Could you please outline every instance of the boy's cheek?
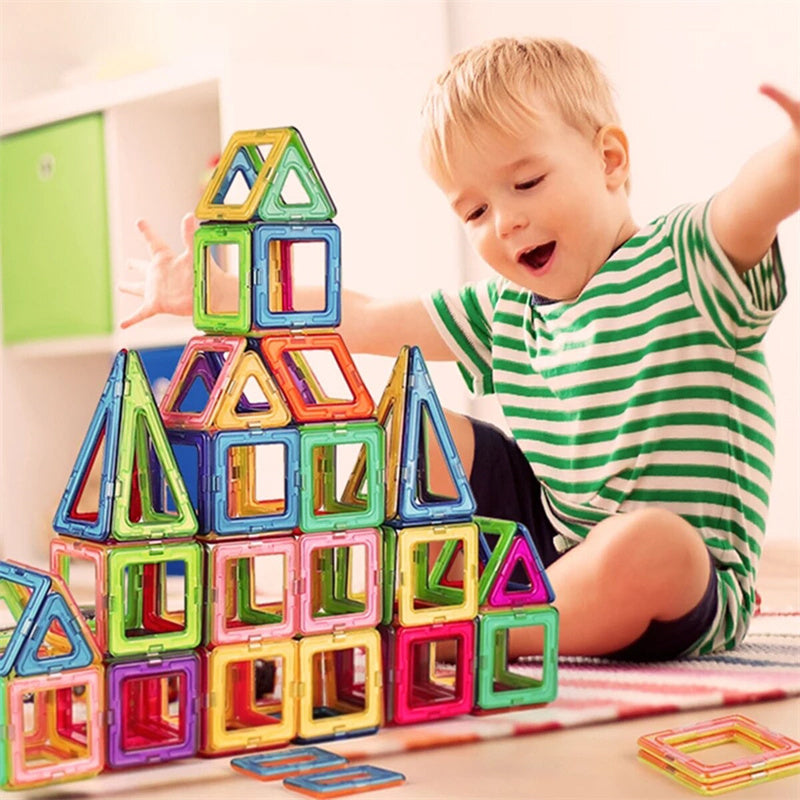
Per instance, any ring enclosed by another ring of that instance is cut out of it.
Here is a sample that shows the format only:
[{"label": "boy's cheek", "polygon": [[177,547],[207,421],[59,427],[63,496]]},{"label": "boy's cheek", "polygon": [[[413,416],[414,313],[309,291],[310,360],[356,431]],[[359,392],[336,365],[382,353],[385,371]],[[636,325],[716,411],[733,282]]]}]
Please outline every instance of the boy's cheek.
[{"label": "boy's cheek", "polygon": [[488,236],[486,235],[485,230],[476,229],[474,226],[465,227],[468,240],[473,247],[480,253],[484,252],[489,246]]},{"label": "boy's cheek", "polygon": [[480,257],[486,261],[491,261],[491,254],[487,247],[485,241],[479,240],[472,238],[470,242],[473,248]]}]

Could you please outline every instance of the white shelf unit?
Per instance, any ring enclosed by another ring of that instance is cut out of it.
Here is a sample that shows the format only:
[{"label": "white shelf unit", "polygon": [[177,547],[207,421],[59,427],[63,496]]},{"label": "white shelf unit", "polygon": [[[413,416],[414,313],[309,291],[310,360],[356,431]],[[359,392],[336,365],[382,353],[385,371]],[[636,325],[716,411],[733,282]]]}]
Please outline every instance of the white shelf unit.
[{"label": "white shelf unit", "polygon": [[116,81],[75,88],[34,98],[4,110],[0,122],[0,135],[16,133],[94,112],[102,112],[104,120],[112,303],[114,327],[109,336],[48,340],[13,345],[7,348],[8,355],[30,356],[58,354],[112,353],[122,347],[133,348],[183,343],[196,332],[189,320],[162,315],[123,332],[117,325],[137,306],[137,299],[117,292],[116,285],[128,277],[127,260],[146,255],[143,239],[134,226],[137,217],[145,217],[164,240],[176,249],[182,246],[177,225],[184,213],[193,209],[199,196],[205,164],[221,148],[219,76],[205,65],[174,67],[150,71]]},{"label": "white shelf unit", "polygon": [[127,260],[146,257],[146,246],[134,222],[144,216],[172,248],[182,248],[179,226],[182,215],[195,208],[209,159],[221,150],[220,115],[220,81],[218,72],[207,64],[164,68],[117,80],[50,93],[3,109],[0,119],[0,136],[20,132],[100,111],[104,120],[111,297],[113,328],[109,335],[44,340],[10,345],[0,348],[0,456],[0,556],[34,564],[45,563],[51,520],[109,371],[113,354],[121,348],[136,349],[183,344],[196,333],[190,319],[161,315],[124,331],[118,325],[137,306],[138,298],[119,293],[117,285],[128,277]]}]

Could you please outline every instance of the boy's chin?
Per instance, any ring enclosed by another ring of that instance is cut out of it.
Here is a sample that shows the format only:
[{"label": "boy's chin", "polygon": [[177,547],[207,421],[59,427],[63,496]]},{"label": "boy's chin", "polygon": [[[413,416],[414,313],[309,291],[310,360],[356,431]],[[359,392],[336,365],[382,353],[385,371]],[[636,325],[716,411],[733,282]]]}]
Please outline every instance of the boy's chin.
[{"label": "boy's chin", "polygon": [[568,281],[558,280],[558,276],[551,274],[545,278],[538,279],[535,275],[527,274],[522,277],[521,286],[535,294],[537,298],[554,302],[574,302],[584,290],[588,282],[577,280]]},{"label": "boy's chin", "polygon": [[579,281],[572,281],[566,284],[558,279],[557,270],[548,270],[548,274],[537,275],[535,271],[527,267],[523,269],[510,269],[505,265],[505,269],[494,268],[495,272],[508,279],[516,286],[523,290],[532,292],[539,299],[552,302],[570,302],[576,299],[586,286]]},{"label": "boy's chin", "polygon": [[568,303],[577,300],[582,290],[572,291],[559,290],[554,287],[548,287],[540,283],[536,284],[530,281],[530,285],[523,287],[532,292],[537,302],[534,304],[543,304],[559,302],[564,302]]}]

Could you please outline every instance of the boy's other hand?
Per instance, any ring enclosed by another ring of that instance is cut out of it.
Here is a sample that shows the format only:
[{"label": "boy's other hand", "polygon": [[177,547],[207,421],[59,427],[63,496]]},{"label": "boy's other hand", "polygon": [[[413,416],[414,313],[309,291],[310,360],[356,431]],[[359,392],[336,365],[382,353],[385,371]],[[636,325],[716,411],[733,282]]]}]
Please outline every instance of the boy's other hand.
[{"label": "boy's other hand", "polygon": [[137,220],[137,227],[145,239],[150,260],[130,259],[127,265],[139,275],[139,280],[121,282],[118,286],[119,290],[142,298],[142,302],[132,315],[121,321],[120,326],[124,329],[159,313],[190,316],[193,311],[194,264],[193,247],[193,235],[199,224],[192,214],[186,214],[181,223],[182,239],[186,249],[176,255],[166,243],[157,235],[144,219]]},{"label": "boy's other hand", "polygon": [[800,135],[800,101],[772,84],[763,84],[758,88],[761,93],[772,100],[784,110],[789,117],[796,132]]},{"label": "boy's other hand", "polygon": [[773,101],[786,113],[792,126],[784,138],[787,143],[788,162],[786,172],[790,187],[787,193],[791,207],[790,211],[793,212],[800,208],[800,100],[796,95],[792,95],[772,84],[764,83],[759,88],[759,92]]}]

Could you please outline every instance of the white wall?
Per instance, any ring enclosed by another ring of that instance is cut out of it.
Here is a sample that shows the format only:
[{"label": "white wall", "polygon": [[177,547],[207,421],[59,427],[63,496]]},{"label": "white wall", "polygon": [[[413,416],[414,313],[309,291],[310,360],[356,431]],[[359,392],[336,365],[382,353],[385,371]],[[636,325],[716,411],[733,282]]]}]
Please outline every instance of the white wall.
[{"label": "white wall", "polygon": [[[294,124],[302,130],[338,205],[343,238],[345,286],[385,296],[412,294],[441,284],[455,285],[461,272],[475,276],[482,269],[466,253],[452,215],[418,166],[416,147],[417,112],[428,81],[445,65],[448,53],[496,34],[563,35],[590,50],[603,62],[617,90],[622,117],[631,139],[634,166],[632,204],[639,223],[684,201],[706,197],[730,179],[747,155],[779,134],[785,125],[780,113],[755,93],[759,81],[771,80],[799,91],[800,12],[796,3],[754,2],[439,2],[323,1],[137,2],[133,0],[0,0],[0,107],[42,91],[208,54],[224,64],[226,86],[222,111],[223,137],[238,128]],[[800,356],[800,327],[795,274],[800,253],[797,216],[780,231],[791,294],[766,342],[775,377],[780,431],[769,536],[797,536],[800,529],[797,488],[800,483]],[[445,366],[433,372],[445,404],[463,409],[467,402],[454,371]],[[365,359],[361,363],[373,391],[387,375],[390,364]],[[481,411],[492,418],[492,408],[481,402]],[[4,530],[9,511],[0,510]]]}]

